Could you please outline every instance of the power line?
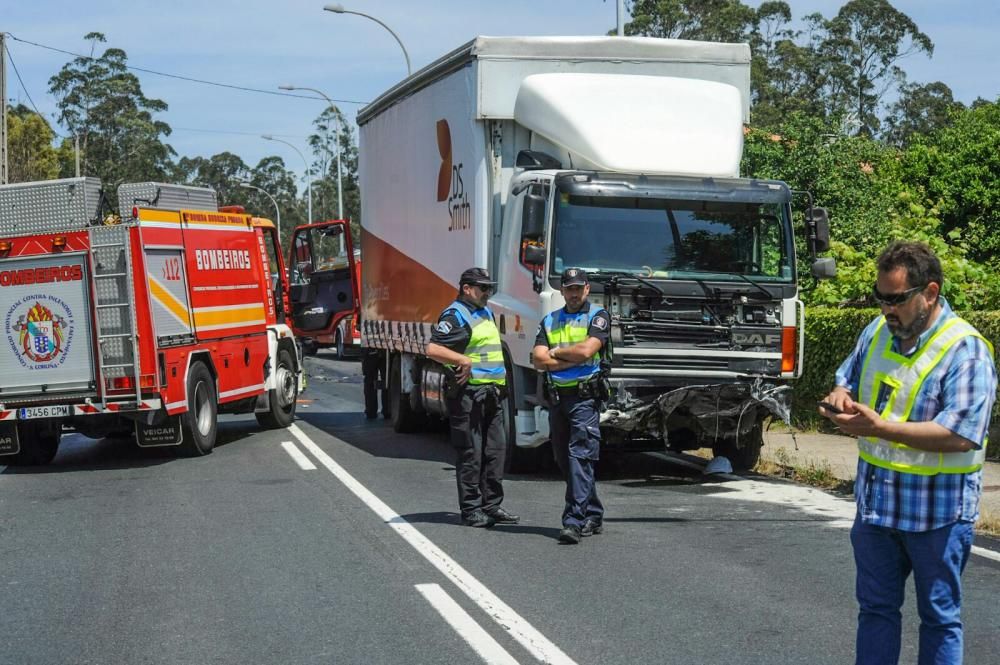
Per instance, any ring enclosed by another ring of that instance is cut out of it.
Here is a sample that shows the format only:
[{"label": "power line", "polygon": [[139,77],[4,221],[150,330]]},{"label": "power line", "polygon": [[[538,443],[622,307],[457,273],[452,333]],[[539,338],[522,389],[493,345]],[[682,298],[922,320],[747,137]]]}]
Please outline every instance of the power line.
[{"label": "power line", "polygon": [[[26,87],[13,59],[10,49],[4,43],[4,47],[13,69],[20,84],[32,107],[38,115],[44,118],[32,99],[30,93]],[[12,37],[8,32],[8,36]]]},{"label": "power line", "polygon": [[[125,65],[127,69],[144,73],[200,84],[262,94],[320,101],[326,101],[314,96],[295,94],[254,88],[238,85],[205,80],[138,67]],[[19,38],[7,31],[6,35],[13,40],[40,48],[87,60],[94,60],[95,58],[55,47]],[[370,102],[363,101],[340,99],[331,99],[336,103],[364,105]]]}]

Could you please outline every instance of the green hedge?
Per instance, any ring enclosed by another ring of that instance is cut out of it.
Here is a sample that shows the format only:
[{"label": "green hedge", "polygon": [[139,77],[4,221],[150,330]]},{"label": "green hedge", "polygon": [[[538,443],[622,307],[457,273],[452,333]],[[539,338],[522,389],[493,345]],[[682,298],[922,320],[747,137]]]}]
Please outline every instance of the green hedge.
[{"label": "green hedge", "polygon": [[[880,312],[876,309],[809,307],[806,311],[804,370],[802,378],[796,383],[792,413],[794,422],[799,426],[825,428],[829,423],[816,413],[816,402],[824,397],[833,385],[835,373],[840,364],[853,349],[858,336],[867,324]],[[1000,349],[1000,311],[969,311],[958,313],[980,331],[993,344],[995,349]],[[993,410],[993,427],[991,432],[990,457],[997,457],[1000,452],[1000,398]]]}]

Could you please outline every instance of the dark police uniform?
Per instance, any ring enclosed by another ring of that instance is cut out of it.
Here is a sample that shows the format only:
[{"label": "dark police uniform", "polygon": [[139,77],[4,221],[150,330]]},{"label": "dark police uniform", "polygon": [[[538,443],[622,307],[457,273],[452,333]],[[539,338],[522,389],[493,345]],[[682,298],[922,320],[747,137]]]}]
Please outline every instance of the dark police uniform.
[{"label": "dark police uniform", "polygon": [[447,398],[452,443],[457,449],[456,475],[461,513],[464,521],[476,520],[480,510],[491,518],[489,522],[513,523],[518,519],[499,507],[504,498],[502,482],[506,451],[506,427],[504,407],[506,377],[499,337],[492,311],[487,307],[477,309],[461,300],[456,300],[443,311],[432,333],[431,342],[473,359],[471,377],[456,395]]},{"label": "dark police uniform", "polygon": [[[558,404],[549,408],[550,437],[554,455],[567,484],[562,522],[564,527],[573,527],[583,530],[585,523],[590,522],[590,528],[601,528],[604,510],[596,491],[594,464],[599,459],[600,437],[599,423],[600,405],[594,396],[581,396],[579,384],[596,377],[600,370],[600,352],[589,360],[562,371],[549,373],[558,396]],[[607,346],[610,329],[610,315],[600,306],[585,301],[579,312],[570,314],[564,307],[549,314],[540,325],[534,344],[552,348],[572,345],[593,336],[602,342],[602,352]]]}]

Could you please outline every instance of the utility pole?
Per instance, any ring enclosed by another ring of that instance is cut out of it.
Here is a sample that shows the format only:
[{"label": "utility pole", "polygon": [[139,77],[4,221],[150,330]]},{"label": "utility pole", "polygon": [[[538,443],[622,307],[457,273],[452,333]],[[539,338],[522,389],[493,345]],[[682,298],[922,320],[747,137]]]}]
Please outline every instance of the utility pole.
[{"label": "utility pole", "polygon": [[8,184],[8,142],[7,119],[7,99],[6,76],[7,67],[6,58],[5,32],[0,31],[0,185]]}]

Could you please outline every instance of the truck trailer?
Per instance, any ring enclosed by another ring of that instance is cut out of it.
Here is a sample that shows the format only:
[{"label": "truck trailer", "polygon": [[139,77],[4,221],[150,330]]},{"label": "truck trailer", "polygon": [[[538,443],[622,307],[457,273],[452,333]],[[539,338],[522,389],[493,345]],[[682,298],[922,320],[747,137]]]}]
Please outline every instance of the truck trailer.
[{"label": "truck trailer", "polygon": [[[274,223],[246,214],[239,208],[219,208],[214,190],[149,182],[120,185],[117,214],[98,179],[84,177],[0,186],[0,311],[4,327],[0,358],[0,464],[47,464],[56,454],[63,429],[72,429],[92,438],[135,432],[140,447],[167,446],[190,456],[208,455],[215,445],[218,413],[255,413],[262,427],[286,427],[294,417],[298,392],[304,387],[301,354],[285,315],[289,310],[285,269]],[[278,273],[277,287],[272,287],[272,269]]]},{"label": "truck trailer", "polygon": [[[382,350],[386,364],[392,424],[399,431],[418,429],[426,416],[446,416],[443,369],[422,354],[440,311],[455,298],[460,272],[471,266],[486,266],[499,282],[490,304],[497,318],[508,376],[508,459],[531,466],[548,436],[547,405],[530,358],[540,320],[561,305],[560,273],[571,266],[588,271],[592,300],[611,313],[612,397],[602,412],[603,445],[634,449],[710,447],[744,469],[759,458],[764,422],[775,415],[788,419],[790,383],[802,374],[804,309],[800,298],[791,189],[783,182],[739,177],[743,139],[750,117],[750,51],[747,45],[646,38],[594,37],[477,37],[389,89],[359,112],[362,209],[362,345]],[[833,260],[816,258],[829,244],[827,215],[805,195],[803,243],[810,250],[814,277],[833,276]]]}]

